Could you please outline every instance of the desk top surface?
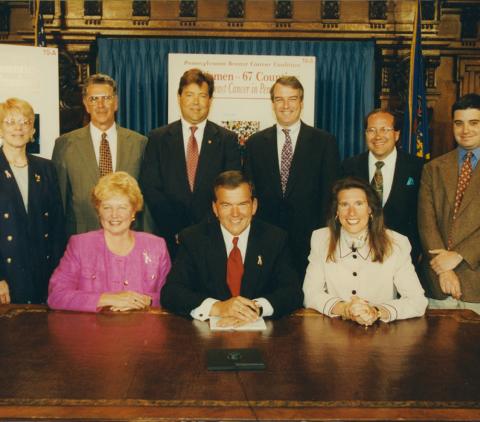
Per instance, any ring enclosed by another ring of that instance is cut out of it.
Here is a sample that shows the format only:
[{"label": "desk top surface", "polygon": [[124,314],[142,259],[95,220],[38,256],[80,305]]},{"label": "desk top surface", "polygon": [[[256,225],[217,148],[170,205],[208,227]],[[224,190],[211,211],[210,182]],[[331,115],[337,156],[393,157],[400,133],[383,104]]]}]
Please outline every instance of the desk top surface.
[{"label": "desk top surface", "polygon": [[[470,311],[430,311],[426,317],[373,326],[367,329],[352,323],[326,317],[311,311],[304,311],[277,321],[267,321],[267,330],[262,332],[211,332],[207,323],[189,320],[158,311],[122,314],[106,313],[96,314],[48,311],[43,307],[0,306],[0,417],[56,416],[66,418],[73,414],[84,419],[134,418],[139,416],[173,418],[316,419],[336,416],[345,419],[410,417],[416,420],[435,417],[447,419],[480,419],[480,317]],[[206,351],[213,348],[241,348],[254,347],[260,349],[267,366],[265,371],[213,372],[206,370]]]}]

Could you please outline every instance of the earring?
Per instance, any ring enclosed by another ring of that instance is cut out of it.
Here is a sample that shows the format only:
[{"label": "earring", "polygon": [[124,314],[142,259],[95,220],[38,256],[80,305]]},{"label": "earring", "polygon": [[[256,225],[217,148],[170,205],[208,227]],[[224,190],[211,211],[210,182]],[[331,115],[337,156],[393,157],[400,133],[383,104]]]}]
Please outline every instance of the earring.
[{"label": "earring", "polygon": [[335,219],[333,220],[338,221],[338,213],[337,215],[336,213],[335,218]]}]

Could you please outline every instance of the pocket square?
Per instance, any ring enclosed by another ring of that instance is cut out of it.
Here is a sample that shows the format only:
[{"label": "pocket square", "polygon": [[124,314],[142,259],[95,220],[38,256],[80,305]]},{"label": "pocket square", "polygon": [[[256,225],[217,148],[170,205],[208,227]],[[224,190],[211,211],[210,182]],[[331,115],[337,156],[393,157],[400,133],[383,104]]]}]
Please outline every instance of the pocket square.
[{"label": "pocket square", "polygon": [[407,181],[406,186],[414,186],[415,184],[414,178],[413,177],[409,177]]}]

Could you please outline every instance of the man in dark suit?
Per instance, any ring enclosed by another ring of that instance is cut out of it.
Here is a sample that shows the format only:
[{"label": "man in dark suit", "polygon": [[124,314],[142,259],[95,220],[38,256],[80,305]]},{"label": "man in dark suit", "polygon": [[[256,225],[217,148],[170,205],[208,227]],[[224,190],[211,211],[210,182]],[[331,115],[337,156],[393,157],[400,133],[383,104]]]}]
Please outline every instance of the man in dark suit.
[{"label": "man in dark suit", "polygon": [[342,176],[355,176],[371,182],[382,200],[385,222],[387,227],[408,237],[412,247],[411,257],[417,265],[421,250],[417,226],[417,217],[416,213],[419,187],[423,164],[423,160],[395,148],[400,135],[399,122],[395,115],[388,110],[376,109],[369,113],[365,119],[365,137],[368,151],[354,157],[344,160],[341,167]]},{"label": "man in dark suit", "polygon": [[259,203],[259,217],[286,230],[289,234],[294,263],[300,276],[303,277],[306,269],[312,231],[325,225],[325,214],[328,207],[331,187],[338,176],[339,168],[338,150],[333,135],[305,124],[300,119],[303,103],[303,87],[297,78],[290,76],[278,78],[272,87],[270,93],[277,124],[251,136],[247,142],[246,171],[254,183]]},{"label": "man in dark suit", "polygon": [[[90,117],[90,124],[82,128],[70,132],[61,136],[56,140],[52,158],[57,170],[61,192],[65,210],[67,235],[70,235],[94,230],[100,228],[97,214],[91,202],[91,191],[102,175],[112,171],[125,171],[137,179],[139,175],[140,164],[147,141],[146,137],[138,133],[119,126],[115,122],[115,115],[118,105],[118,100],[115,81],[107,75],[101,74],[94,74],[88,79],[83,89],[83,102],[86,110]],[[140,223],[140,228],[149,229]]]},{"label": "man in dark suit", "polygon": [[422,262],[430,308],[446,308],[471,309],[480,314],[480,174],[479,166],[480,154],[480,94],[467,94],[461,98],[452,106],[453,134],[458,145],[456,149],[437,158],[426,164],[422,177],[419,198],[419,228],[425,258]]},{"label": "man in dark suit", "polygon": [[280,317],[302,306],[303,296],[298,276],[291,264],[287,242],[287,235],[283,230],[258,220],[251,220],[257,209],[257,200],[253,197],[252,186],[244,175],[238,171],[227,171],[219,175],[214,183],[215,199],[212,204],[213,211],[219,221],[211,222],[206,221],[182,231],[180,235],[180,245],[177,257],[161,293],[161,305],[176,313],[202,320],[215,316],[226,318],[229,324],[238,325],[256,320],[260,316]]},{"label": "man in dark suit", "polygon": [[240,169],[240,154],[236,134],[207,120],[208,113],[213,99],[214,81],[212,76],[197,69],[192,69],[185,72],[181,78],[178,91],[178,100],[181,112],[181,119],[163,127],[153,130],[150,134],[141,171],[140,181],[145,198],[153,217],[158,234],[166,239],[171,255],[176,253],[176,235],[184,228],[201,221],[210,211],[211,195],[211,187],[217,174],[225,170]]}]

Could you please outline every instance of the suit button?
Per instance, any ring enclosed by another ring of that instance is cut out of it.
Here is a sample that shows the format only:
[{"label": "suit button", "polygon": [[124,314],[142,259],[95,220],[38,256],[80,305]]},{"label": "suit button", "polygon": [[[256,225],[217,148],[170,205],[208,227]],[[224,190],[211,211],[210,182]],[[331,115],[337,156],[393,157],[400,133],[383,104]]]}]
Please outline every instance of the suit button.
[{"label": "suit button", "polygon": [[6,258],[6,261],[9,265],[12,261],[12,258],[11,257],[7,257],[9,258]]},{"label": "suit button", "polygon": [[44,238],[48,238],[49,236],[47,232],[45,235],[44,233]]},{"label": "suit button", "polygon": [[353,254],[352,257],[354,259],[358,258],[357,257],[357,255]]},{"label": "suit button", "polygon": [[4,213],[3,217],[4,215],[4,219],[8,219],[9,217],[9,213]]},{"label": "suit button", "polygon": [[7,241],[11,242],[13,240],[13,236],[12,235],[8,235],[7,237]]},{"label": "suit button", "polygon": [[357,276],[357,272],[353,272],[353,276]]},{"label": "suit button", "polygon": [[48,217],[49,213],[48,215],[48,212],[45,212],[44,215],[46,217]]},{"label": "suit button", "polygon": [[126,286],[128,286],[129,283],[128,280],[125,280],[123,284]]}]

